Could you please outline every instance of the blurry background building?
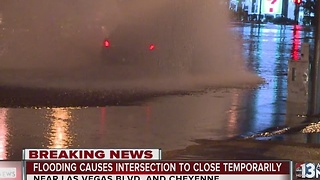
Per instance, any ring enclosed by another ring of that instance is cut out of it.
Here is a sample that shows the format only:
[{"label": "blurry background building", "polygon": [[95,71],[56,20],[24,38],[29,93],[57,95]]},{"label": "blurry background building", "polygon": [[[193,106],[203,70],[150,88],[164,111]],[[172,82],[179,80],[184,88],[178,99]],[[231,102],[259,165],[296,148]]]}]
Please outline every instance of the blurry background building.
[{"label": "blurry background building", "polygon": [[292,24],[296,23],[300,24],[311,25],[313,20],[314,14],[315,0],[227,0],[229,4],[229,8],[232,16],[232,19],[236,21],[253,22],[260,22],[265,23],[270,22],[274,22],[278,24]]}]

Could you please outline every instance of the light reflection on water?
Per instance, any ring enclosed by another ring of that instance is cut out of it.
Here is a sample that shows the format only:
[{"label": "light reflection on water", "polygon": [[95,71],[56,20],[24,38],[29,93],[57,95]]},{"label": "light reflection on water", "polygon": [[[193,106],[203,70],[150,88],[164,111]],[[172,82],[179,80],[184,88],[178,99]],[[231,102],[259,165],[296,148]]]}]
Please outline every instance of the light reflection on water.
[{"label": "light reflection on water", "polygon": [[299,25],[295,25],[293,29],[293,40],[291,53],[292,59],[296,61],[299,60],[300,56],[300,55],[299,51],[300,53],[301,37],[301,33],[300,31],[302,27]]},{"label": "light reflection on water", "polygon": [[0,111],[0,160],[5,160],[7,157],[7,147],[8,141],[7,143],[8,130],[7,123],[8,109],[4,108],[1,108]]},{"label": "light reflection on water", "polygon": [[227,133],[230,138],[235,136],[238,134],[234,134],[239,132],[239,107],[241,107],[241,97],[239,93],[235,93],[231,95],[231,106],[229,111],[228,112],[228,124]]},{"label": "light reflection on water", "polygon": [[[3,158],[19,160],[21,157],[21,150],[24,148],[162,148],[164,151],[184,148],[195,143],[191,140],[208,138],[211,139],[224,139],[236,134],[240,130],[237,127],[238,123],[233,124],[231,129],[226,116],[232,103],[231,96],[234,92],[221,90],[223,91],[208,93],[191,96],[177,96],[164,97],[137,105],[129,106],[111,106],[96,108],[83,108],[79,109],[69,108],[37,109],[24,109],[16,108],[10,109],[10,117],[7,122],[10,128],[6,131],[1,130],[2,135],[11,136],[4,142],[11,145],[2,148],[8,151],[9,156]],[[231,112],[232,121],[237,121],[233,114],[238,112]],[[238,100],[233,100],[236,107]]]},{"label": "light reflection on water", "polygon": [[72,115],[70,110],[66,108],[54,108],[50,110],[49,109],[47,116],[47,118],[51,120],[51,122],[49,125],[50,127],[48,133],[49,144],[48,148],[67,148],[71,146],[72,142],[72,136],[69,131],[70,121],[72,121]]}]

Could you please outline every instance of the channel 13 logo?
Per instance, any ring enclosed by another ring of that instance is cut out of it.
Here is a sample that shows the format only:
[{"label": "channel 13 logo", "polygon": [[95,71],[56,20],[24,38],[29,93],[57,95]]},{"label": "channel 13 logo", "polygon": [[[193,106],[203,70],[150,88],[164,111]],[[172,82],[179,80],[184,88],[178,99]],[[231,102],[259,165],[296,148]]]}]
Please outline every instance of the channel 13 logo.
[{"label": "channel 13 logo", "polygon": [[320,163],[296,163],[295,169],[296,171],[296,177],[298,178],[305,179],[309,179],[320,178]]}]

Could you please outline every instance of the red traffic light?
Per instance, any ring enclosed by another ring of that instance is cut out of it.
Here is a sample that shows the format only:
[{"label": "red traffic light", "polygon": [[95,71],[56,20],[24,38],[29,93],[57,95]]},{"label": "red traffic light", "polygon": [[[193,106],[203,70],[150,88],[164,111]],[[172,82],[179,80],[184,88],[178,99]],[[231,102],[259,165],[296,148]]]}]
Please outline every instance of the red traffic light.
[{"label": "red traffic light", "polygon": [[302,0],[293,0],[294,3],[298,5],[302,3]]},{"label": "red traffic light", "polygon": [[154,50],[155,49],[155,45],[153,44],[152,43],[149,47],[149,50]]},{"label": "red traffic light", "polygon": [[110,45],[110,42],[107,40],[104,41],[104,46],[107,47],[111,46]]}]

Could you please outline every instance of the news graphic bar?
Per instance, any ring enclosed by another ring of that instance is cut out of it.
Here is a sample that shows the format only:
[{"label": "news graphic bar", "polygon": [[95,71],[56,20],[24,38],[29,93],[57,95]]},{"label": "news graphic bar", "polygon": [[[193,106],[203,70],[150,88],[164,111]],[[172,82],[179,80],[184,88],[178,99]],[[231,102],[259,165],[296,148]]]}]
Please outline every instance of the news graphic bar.
[{"label": "news graphic bar", "polygon": [[61,161],[66,160],[124,160],[161,160],[161,149],[24,149],[23,152],[23,159],[28,161],[33,160],[57,160]]},{"label": "news graphic bar", "polygon": [[0,161],[0,180],[21,180],[22,178],[22,161]]},{"label": "news graphic bar", "polygon": [[275,180],[289,180],[291,176],[290,169],[290,161],[201,161],[197,162],[193,161],[113,161],[85,161],[81,162],[77,161],[54,161],[49,162],[39,161],[30,161],[26,163],[26,180],[223,180],[235,179],[256,180],[272,179]]}]

